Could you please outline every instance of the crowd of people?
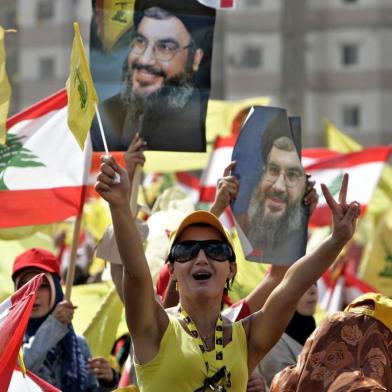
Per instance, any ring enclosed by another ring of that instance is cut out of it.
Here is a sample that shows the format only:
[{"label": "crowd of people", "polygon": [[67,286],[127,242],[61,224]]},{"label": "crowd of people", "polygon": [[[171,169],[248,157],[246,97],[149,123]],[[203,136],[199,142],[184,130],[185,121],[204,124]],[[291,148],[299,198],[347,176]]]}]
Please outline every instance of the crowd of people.
[{"label": "crowd of people", "polygon": [[[323,243],[291,265],[273,265],[252,292],[235,305],[230,301],[230,289],[237,272],[236,256],[231,235],[218,219],[238,191],[240,181],[230,173],[235,163],[230,164],[219,181],[215,201],[209,211],[195,211],[185,216],[171,236],[166,260],[161,269],[156,290],[142,246],[147,234],[130,209],[131,187],[136,165],[144,165],[143,139],[137,134],[125,155],[126,169],[122,168],[113,158],[104,155],[96,185],[97,192],[109,203],[115,239],[110,245],[121,260],[110,260],[112,280],[124,305],[129,334],[114,342],[114,352],[123,370],[121,375],[105,357],[92,357],[85,339],[74,332],[72,321],[76,306],[63,295],[59,260],[50,252],[37,248],[27,250],[15,259],[12,276],[16,290],[40,272],[45,274],[33,307],[23,344],[24,360],[27,368],[62,391],[107,391],[128,385],[128,390],[151,391],[272,391],[392,391],[392,301],[379,294],[370,294],[350,304],[346,310],[330,316],[317,328],[313,317],[317,303],[317,280],[334,261],[354,233],[360,207],[357,202],[347,202],[348,175],[344,176],[337,202],[325,186],[321,187],[333,218],[332,233]],[[309,205],[311,213],[318,201],[313,182],[308,179],[302,203]]]}]

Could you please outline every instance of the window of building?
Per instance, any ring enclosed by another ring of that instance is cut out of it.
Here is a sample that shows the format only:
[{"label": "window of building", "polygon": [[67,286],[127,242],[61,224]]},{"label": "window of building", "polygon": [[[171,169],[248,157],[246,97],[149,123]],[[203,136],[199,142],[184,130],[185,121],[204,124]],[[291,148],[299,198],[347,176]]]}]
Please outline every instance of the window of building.
[{"label": "window of building", "polygon": [[52,57],[44,57],[39,60],[39,76],[41,80],[53,79],[55,75],[55,67],[54,58]]},{"label": "window of building", "polygon": [[53,18],[54,14],[54,6],[55,2],[52,0],[40,0],[36,3],[37,9],[36,7],[36,12],[37,20],[47,20]]},{"label": "window of building", "polygon": [[245,5],[247,8],[251,8],[260,6],[262,2],[262,0],[245,0]]},{"label": "window of building", "polygon": [[242,66],[248,68],[252,69],[261,67],[262,65],[262,50],[260,47],[256,46],[252,46],[248,45],[243,48],[241,63]]},{"label": "window of building", "polygon": [[358,127],[360,126],[361,116],[361,111],[359,106],[357,105],[348,105],[343,107],[342,113],[343,117],[343,125],[349,127]]},{"label": "window of building", "polygon": [[344,44],[342,47],[342,64],[345,65],[351,65],[358,64],[359,60],[359,48],[357,44]]}]

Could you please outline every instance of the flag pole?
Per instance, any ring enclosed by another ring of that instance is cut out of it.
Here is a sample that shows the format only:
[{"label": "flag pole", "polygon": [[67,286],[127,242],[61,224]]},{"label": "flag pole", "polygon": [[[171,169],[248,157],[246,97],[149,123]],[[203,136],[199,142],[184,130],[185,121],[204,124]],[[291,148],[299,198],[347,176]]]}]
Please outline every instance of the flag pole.
[{"label": "flag pole", "polygon": [[[80,233],[82,217],[82,210],[77,216],[75,221],[71,251],[70,260],[69,264],[66,278],[65,299],[70,301],[72,288],[74,280],[76,263],[76,254],[78,245],[78,241]],[[83,204],[82,207],[83,210]]]},{"label": "flag pole", "polygon": [[[103,128],[103,127],[100,114],[98,108],[97,104],[98,103],[94,102],[95,108],[96,113],[100,130],[100,132],[102,139],[106,156],[109,157],[109,152],[105,135]],[[115,176],[114,183],[119,183],[120,181],[120,177],[118,173],[115,173]]]}]

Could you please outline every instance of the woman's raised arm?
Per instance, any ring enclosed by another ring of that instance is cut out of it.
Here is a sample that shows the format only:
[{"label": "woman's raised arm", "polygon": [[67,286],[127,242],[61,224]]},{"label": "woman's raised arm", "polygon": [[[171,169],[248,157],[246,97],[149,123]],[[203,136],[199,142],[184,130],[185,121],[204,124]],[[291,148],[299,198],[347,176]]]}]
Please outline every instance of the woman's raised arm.
[{"label": "woman's raised arm", "polygon": [[[123,290],[127,324],[131,334],[135,350],[135,354],[138,362],[144,363],[153,358],[158,351],[160,342],[168,323],[168,317],[163,309],[156,301],[150,271],[145,257],[143,248],[138,231],[134,222],[130,206],[130,183],[127,172],[119,166],[112,157],[103,156],[101,165],[95,188],[100,195],[109,203],[116,240],[121,258],[124,267]],[[119,182],[115,180],[116,172],[121,177]]]}]

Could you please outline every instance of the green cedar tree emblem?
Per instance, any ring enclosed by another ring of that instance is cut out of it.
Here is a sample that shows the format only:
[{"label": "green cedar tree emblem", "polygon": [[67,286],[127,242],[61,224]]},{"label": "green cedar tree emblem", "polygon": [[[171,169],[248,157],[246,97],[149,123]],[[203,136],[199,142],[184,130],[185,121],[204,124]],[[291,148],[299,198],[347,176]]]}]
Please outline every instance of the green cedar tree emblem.
[{"label": "green cedar tree emblem", "polygon": [[23,146],[24,136],[20,136],[13,134],[7,134],[7,140],[5,145],[0,145],[0,190],[7,190],[8,188],[5,183],[4,178],[7,167],[32,167],[45,166],[42,162],[38,161],[38,157],[29,150]]},{"label": "green cedar tree emblem", "polygon": [[86,81],[82,78],[80,69],[79,65],[75,67],[74,78],[74,85],[77,85],[77,89],[79,94],[80,106],[81,110],[84,111],[86,110],[87,106],[88,93],[88,89]]},{"label": "green cedar tree emblem", "polygon": [[333,180],[329,186],[328,185],[328,189],[332,196],[336,196],[339,193],[342,182],[342,181],[344,174],[343,172],[340,172]]}]

